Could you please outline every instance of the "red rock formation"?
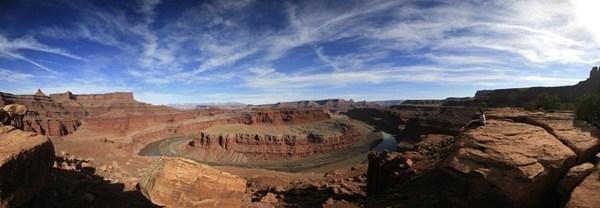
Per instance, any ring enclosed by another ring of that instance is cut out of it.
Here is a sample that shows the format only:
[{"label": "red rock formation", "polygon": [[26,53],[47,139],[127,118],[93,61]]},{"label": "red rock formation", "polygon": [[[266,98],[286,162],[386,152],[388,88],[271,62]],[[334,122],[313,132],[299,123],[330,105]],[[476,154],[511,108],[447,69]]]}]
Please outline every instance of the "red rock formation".
[{"label": "red rock formation", "polygon": [[[112,111],[118,113],[112,113],[120,116],[134,114],[145,114],[170,113],[177,112],[173,109],[162,106],[155,106],[135,101],[132,93],[112,93],[102,94],[76,95],[69,92],[47,96],[40,90],[34,95],[16,95],[5,93],[0,93],[0,100],[3,105],[16,103],[25,105],[30,109],[24,119],[24,130],[31,131],[50,136],[61,136],[72,133],[82,124],[84,119],[105,114]],[[93,129],[95,125],[91,125]]]},{"label": "red rock formation", "polygon": [[101,94],[85,94],[77,95],[70,92],[59,94],[49,94],[53,101],[66,105],[73,105],[80,106],[86,111],[88,116],[93,117],[98,116],[113,110],[120,110],[118,114],[122,113],[133,114],[142,114],[150,112],[155,113],[171,113],[177,111],[173,109],[165,106],[156,106],[141,102],[135,100],[132,92],[120,92]]},{"label": "red rock formation", "polygon": [[369,154],[369,165],[367,173],[367,195],[372,196],[385,193],[387,191],[392,187],[400,184],[404,181],[408,181],[416,173],[414,169],[412,169],[413,161],[404,157],[398,153],[374,153]]},{"label": "red rock formation", "polygon": [[595,135],[598,134],[598,130],[582,121],[577,121],[572,113],[535,113],[520,111],[514,111],[503,109],[495,109],[488,113],[488,118],[506,119],[538,126],[543,128],[561,141],[565,145],[572,149],[577,155],[577,163],[579,164],[591,160],[596,153],[600,151],[600,143]]},{"label": "red rock formation", "polygon": [[[545,129],[527,124],[502,121],[490,120],[487,125],[467,131],[459,140],[458,147],[448,159],[444,169],[449,175],[449,180],[457,181],[455,188],[445,191],[456,195],[449,198],[450,203],[465,207],[482,206],[494,201],[494,206],[519,207],[537,207],[551,202],[545,199],[551,198],[554,191],[554,186],[558,181],[563,173],[575,163],[576,156],[574,152],[549,133]],[[461,197],[466,195],[470,198]]]},{"label": "red rock formation", "polygon": [[[254,125],[267,124],[271,125],[292,124],[300,124],[310,122],[323,120],[329,118],[329,114],[319,110],[313,109],[294,109],[256,109],[252,111],[232,112],[217,110],[207,110],[187,111],[180,114],[172,115],[163,115],[155,117],[142,116],[134,118],[126,119],[122,122],[124,120],[109,118],[111,117],[89,119],[91,128],[101,131],[108,129],[119,129],[123,130],[129,126],[144,126],[142,125],[136,125],[135,122],[143,123],[144,122],[154,122],[154,124],[163,123],[163,127],[152,130],[142,130],[130,136],[138,149],[144,145],[156,140],[165,138],[172,134],[187,135],[199,135],[201,131],[212,126],[230,124],[243,124]],[[168,125],[165,125],[165,118]],[[192,119],[200,117],[198,120]],[[137,119],[139,121],[130,122]]]},{"label": "red rock formation", "polygon": [[151,111],[141,114],[132,114],[115,110],[114,111],[100,116],[92,117],[85,119],[85,124],[87,129],[93,131],[120,135],[124,135],[131,132],[134,132],[149,128],[164,126],[164,128],[174,128],[180,123],[200,117],[209,117],[212,115],[224,114],[222,110],[199,110],[168,113]]},{"label": "red rock formation", "polygon": [[6,104],[22,104],[28,107],[28,112],[24,118],[24,130],[37,132],[37,133],[50,136],[61,136],[73,132],[81,124],[80,119],[87,115],[83,108],[79,106],[64,105],[56,102],[49,97],[40,92],[35,95],[16,95],[5,93],[0,93],[0,99]]},{"label": "red rock formation", "polygon": [[354,144],[362,132],[358,132],[352,127],[348,126],[345,130],[339,133],[325,134],[289,134],[279,135],[259,134],[237,133],[218,134],[200,133],[199,137],[193,140],[194,147],[187,151],[221,151],[240,154],[252,160],[277,160],[293,158],[302,158],[314,155],[328,153],[343,149],[348,146]]},{"label": "red rock formation", "polygon": [[52,143],[46,138],[31,132],[24,132],[11,126],[2,126],[0,130],[0,207],[18,207],[22,205],[44,188],[49,179],[50,173],[54,159],[54,149]]},{"label": "red rock formation", "polygon": [[276,125],[287,124],[296,124],[323,120],[331,118],[329,114],[323,111],[315,109],[300,109],[283,108],[279,109],[255,109],[246,116],[250,117],[251,123],[264,124],[272,124]]},{"label": "red rock formation", "polygon": [[206,165],[200,164],[193,161],[179,158],[163,158],[144,176],[140,183],[140,189],[145,196],[154,203],[161,206],[172,207],[240,207],[245,194],[246,186],[246,180],[234,175],[214,169]]}]

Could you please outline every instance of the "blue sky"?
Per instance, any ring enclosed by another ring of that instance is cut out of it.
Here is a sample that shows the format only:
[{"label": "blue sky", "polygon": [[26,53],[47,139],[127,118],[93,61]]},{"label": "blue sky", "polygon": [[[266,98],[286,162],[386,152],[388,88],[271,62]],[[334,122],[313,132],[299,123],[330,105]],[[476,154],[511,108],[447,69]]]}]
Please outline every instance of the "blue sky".
[{"label": "blue sky", "polygon": [[335,98],[362,100],[416,99],[441,98],[452,96],[471,96],[479,89],[533,86],[548,86],[574,84],[586,78],[592,66],[600,64],[600,29],[597,25],[600,4],[593,1],[379,1],[164,1],[157,0],[141,1],[17,1],[5,0],[0,2],[0,91],[21,94],[33,94],[39,87],[47,93],[71,91],[75,93],[102,93],[114,91],[134,91],[136,99],[156,104],[202,102],[240,102],[257,104],[297,100]]}]

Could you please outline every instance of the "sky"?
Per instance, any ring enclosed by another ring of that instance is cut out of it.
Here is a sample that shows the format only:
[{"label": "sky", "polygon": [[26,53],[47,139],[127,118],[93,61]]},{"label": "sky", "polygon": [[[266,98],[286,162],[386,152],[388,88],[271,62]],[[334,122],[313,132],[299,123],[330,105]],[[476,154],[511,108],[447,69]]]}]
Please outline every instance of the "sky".
[{"label": "sky", "polygon": [[46,93],[60,93],[68,91],[78,94],[132,91],[136,99],[154,104],[236,102],[259,104],[286,101],[338,98],[361,100],[426,99],[473,96],[476,90],[517,87],[570,85],[586,78],[593,65],[600,65],[600,30],[598,26],[600,1],[585,0],[561,1],[548,0],[448,1],[362,1],[266,1],[262,0],[174,1],[149,0],[145,1],[84,1],[70,0],[24,1],[0,0],[0,91],[16,94],[33,94],[39,87]]}]

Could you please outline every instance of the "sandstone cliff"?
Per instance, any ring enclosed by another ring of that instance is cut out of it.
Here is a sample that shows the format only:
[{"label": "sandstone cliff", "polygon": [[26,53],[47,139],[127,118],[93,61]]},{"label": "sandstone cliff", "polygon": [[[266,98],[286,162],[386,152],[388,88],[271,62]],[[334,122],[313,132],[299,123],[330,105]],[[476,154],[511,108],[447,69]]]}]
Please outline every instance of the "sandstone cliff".
[{"label": "sandstone cliff", "polygon": [[33,95],[15,95],[7,93],[0,93],[1,105],[14,104],[22,104],[28,107],[28,112],[24,118],[24,130],[31,131],[44,135],[53,136],[61,136],[72,133],[80,127],[86,118],[96,117],[111,111],[118,111],[125,115],[129,114],[166,113],[173,113],[175,110],[162,106],[155,106],[139,102],[133,99],[133,93],[114,93],[100,94],[76,95],[69,92],[47,96],[40,90]]},{"label": "sandstone cliff", "polygon": [[43,135],[54,136],[60,136],[65,135],[74,131],[81,125],[81,119],[85,117],[87,113],[82,107],[73,105],[64,105],[55,101],[41,93],[36,93],[36,95],[16,95],[0,92],[0,98],[6,105],[15,103],[27,106],[28,112],[24,118],[24,131],[32,131]]},{"label": "sandstone cliff", "polygon": [[286,158],[301,158],[319,154],[327,153],[342,149],[347,146],[353,144],[358,133],[340,132],[341,133],[323,134],[290,134],[278,135],[237,133],[221,134],[213,134],[201,133],[199,137],[194,140],[194,146],[198,148],[224,151],[229,152],[239,153],[252,160],[280,160]]},{"label": "sandstone cliff", "polygon": [[329,114],[321,110],[315,109],[307,109],[279,108],[274,109],[255,109],[252,111],[245,114],[246,119],[248,119],[248,121],[244,123],[255,124],[270,124],[274,125],[291,124],[296,124],[319,121],[331,118]]},{"label": "sandstone cliff", "polygon": [[[321,121],[303,125],[279,126],[255,125],[238,124],[232,125],[225,125],[209,128],[200,132],[186,148],[187,152],[195,152],[197,155],[210,161],[212,157],[220,155],[229,155],[226,157],[238,158],[229,162],[238,162],[262,160],[265,161],[291,159],[297,159],[329,153],[341,150],[360,141],[366,142],[369,138],[363,138],[372,130],[344,119],[330,119],[332,120]],[[202,157],[201,152],[210,153]]]},{"label": "sandstone cliff", "polygon": [[[289,109],[281,108],[279,109],[256,109],[248,111],[225,111],[216,109],[208,110],[204,110],[188,111],[175,114],[166,114],[150,116],[130,116],[116,119],[112,117],[88,119],[89,127],[97,131],[124,132],[132,133],[131,137],[134,142],[139,148],[145,144],[159,139],[163,139],[173,134],[182,135],[199,135],[200,131],[213,126],[232,124],[261,125],[276,125],[274,126],[301,124],[320,121],[330,118],[330,115],[320,110],[314,109]],[[153,125],[153,128],[143,128],[148,125]]]},{"label": "sandstone cliff", "polygon": [[52,143],[46,138],[31,132],[24,132],[11,126],[1,126],[0,132],[0,207],[18,207],[22,205],[32,198],[44,188],[50,178],[50,173],[54,159],[54,149]]}]

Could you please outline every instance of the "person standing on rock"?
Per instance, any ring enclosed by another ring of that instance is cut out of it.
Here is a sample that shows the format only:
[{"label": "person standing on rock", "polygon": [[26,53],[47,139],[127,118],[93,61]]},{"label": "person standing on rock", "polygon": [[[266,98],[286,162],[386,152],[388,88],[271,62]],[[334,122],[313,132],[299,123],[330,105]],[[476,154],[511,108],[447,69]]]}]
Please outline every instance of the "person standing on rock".
[{"label": "person standing on rock", "polygon": [[482,125],[486,125],[486,117],[483,109],[480,109],[480,121]]}]

